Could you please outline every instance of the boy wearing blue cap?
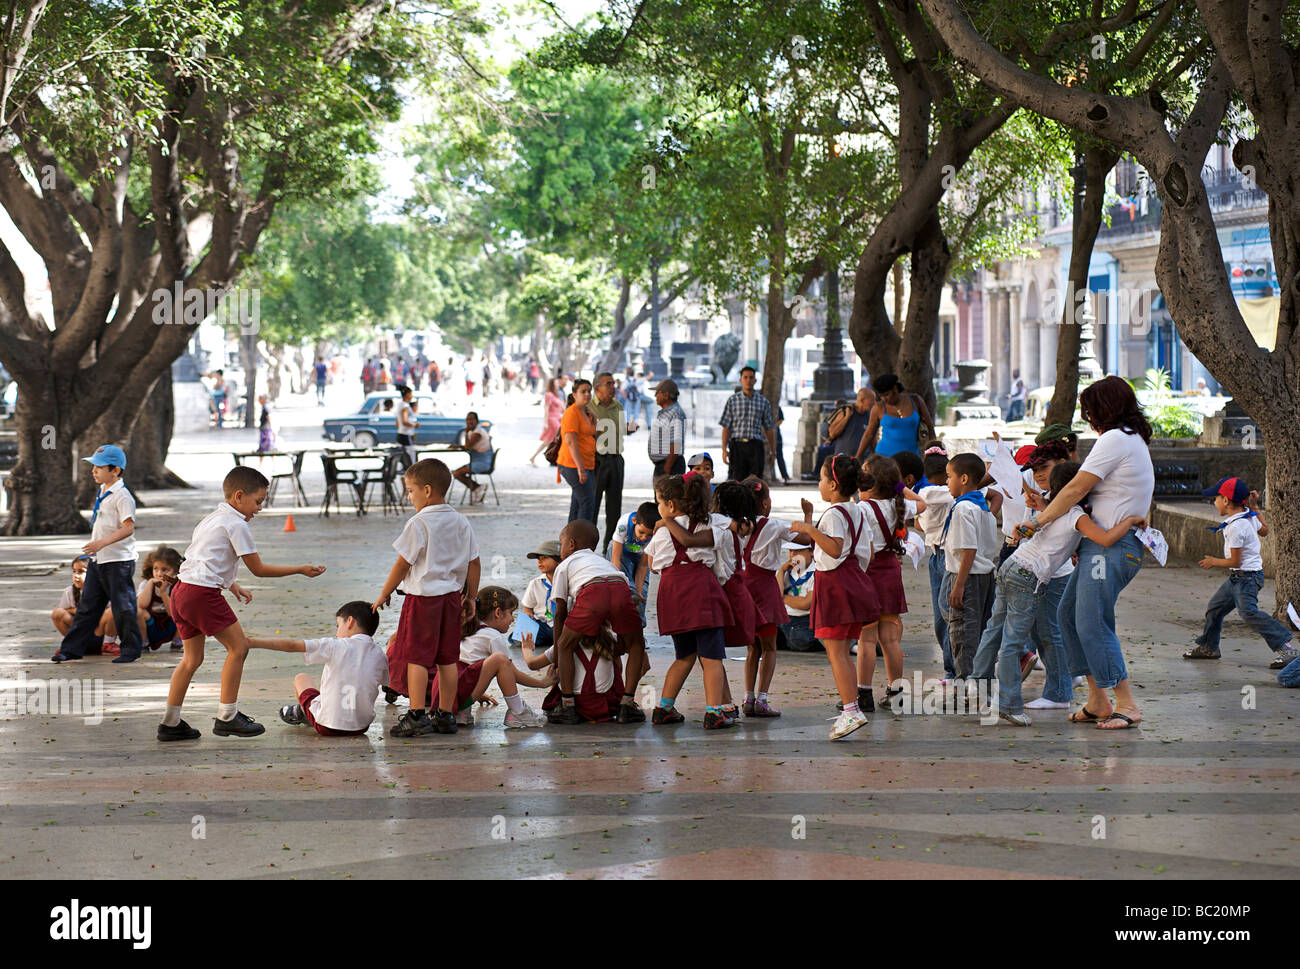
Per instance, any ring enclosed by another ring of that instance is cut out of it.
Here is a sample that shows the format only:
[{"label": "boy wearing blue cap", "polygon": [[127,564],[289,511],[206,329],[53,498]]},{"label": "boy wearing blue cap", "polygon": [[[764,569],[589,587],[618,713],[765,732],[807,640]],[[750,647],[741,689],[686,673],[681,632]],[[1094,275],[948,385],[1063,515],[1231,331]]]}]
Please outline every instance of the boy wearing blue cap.
[{"label": "boy wearing blue cap", "polygon": [[1203,490],[1203,496],[1213,498],[1216,511],[1227,519],[1211,531],[1224,531],[1225,558],[1206,556],[1199,563],[1202,568],[1227,567],[1230,574],[1208,603],[1203,632],[1195,641],[1196,645],[1184,652],[1185,659],[1217,659],[1221,656],[1219,646],[1223,620],[1235,608],[1242,619],[1263,638],[1276,655],[1269,669],[1282,669],[1299,656],[1289,630],[1275,619],[1258,608],[1257,597],[1265,582],[1259,537],[1260,522],[1257,510],[1247,507],[1252,495],[1248,485],[1238,477],[1223,478],[1215,487]]},{"label": "boy wearing blue cap", "polygon": [[134,534],[135,501],[120,479],[127,460],[121,447],[105,444],[84,460],[92,465],[92,476],[99,487],[92,514],[92,539],[83,546],[83,552],[93,557],[88,567],[83,590],[72,625],[52,660],[57,663],[83,658],[91,644],[96,641],[95,629],[106,606],[111,607],[120,638],[120,653],[112,663],[134,662],[142,654],[142,641],[135,615],[137,604],[133,580],[136,561]]}]

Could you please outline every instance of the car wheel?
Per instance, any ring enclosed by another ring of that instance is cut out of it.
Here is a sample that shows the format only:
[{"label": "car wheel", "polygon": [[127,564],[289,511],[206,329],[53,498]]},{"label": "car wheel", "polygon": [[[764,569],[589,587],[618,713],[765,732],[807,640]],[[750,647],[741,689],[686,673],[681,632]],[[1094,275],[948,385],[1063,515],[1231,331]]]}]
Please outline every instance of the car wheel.
[{"label": "car wheel", "polygon": [[356,446],[363,449],[370,449],[375,447],[377,443],[377,438],[371,431],[361,431],[355,434],[354,441]]}]

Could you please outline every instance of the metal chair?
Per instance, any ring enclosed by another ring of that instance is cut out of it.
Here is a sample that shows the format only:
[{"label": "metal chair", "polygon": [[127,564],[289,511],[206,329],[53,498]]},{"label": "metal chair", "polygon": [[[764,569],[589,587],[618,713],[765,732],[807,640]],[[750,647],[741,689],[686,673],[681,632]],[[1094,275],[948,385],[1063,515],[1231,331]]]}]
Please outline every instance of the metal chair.
[{"label": "metal chair", "polygon": [[305,452],[300,450],[293,455],[290,471],[273,474],[271,477],[266,505],[271,506],[275,497],[279,480],[288,479],[293,493],[294,507],[308,507],[310,503],[301,484],[300,478]]},{"label": "metal chair", "polygon": [[355,469],[339,470],[337,466],[337,455],[322,454],[321,458],[326,482],[325,495],[320,514],[325,517],[329,517],[329,508],[332,500],[341,515],[341,501],[339,495],[339,485],[346,485],[352,493],[358,517],[364,513],[364,497],[359,485],[358,473]]},{"label": "metal chair", "polygon": [[[487,477],[496,505],[500,505],[499,497],[496,491],[493,476],[498,457],[501,449],[499,448],[493,450],[489,467],[486,471],[470,472],[476,476],[481,475]],[[464,505],[471,494],[470,489],[465,489],[459,504]]]}]

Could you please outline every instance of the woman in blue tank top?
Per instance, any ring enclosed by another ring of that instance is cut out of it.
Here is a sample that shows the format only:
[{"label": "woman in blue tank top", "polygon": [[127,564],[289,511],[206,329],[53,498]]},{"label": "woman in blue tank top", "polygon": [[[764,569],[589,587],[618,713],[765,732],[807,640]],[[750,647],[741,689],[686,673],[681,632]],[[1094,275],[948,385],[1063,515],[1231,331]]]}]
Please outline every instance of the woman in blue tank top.
[{"label": "woman in blue tank top", "polygon": [[924,422],[933,432],[934,423],[923,400],[919,395],[905,392],[897,376],[892,374],[883,374],[871,382],[878,399],[870,414],[870,421],[858,449],[857,459],[862,460],[864,454],[873,452],[889,457],[905,450],[919,455],[918,440],[920,424]]}]

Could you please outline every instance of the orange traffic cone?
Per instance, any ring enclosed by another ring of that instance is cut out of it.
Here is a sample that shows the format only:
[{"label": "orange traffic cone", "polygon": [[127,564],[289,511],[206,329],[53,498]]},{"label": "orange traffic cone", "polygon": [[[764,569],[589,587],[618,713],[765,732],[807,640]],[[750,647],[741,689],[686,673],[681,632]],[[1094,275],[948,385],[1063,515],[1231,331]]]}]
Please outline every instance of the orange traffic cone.
[{"label": "orange traffic cone", "polygon": [[295,526],[292,514],[288,514],[285,523],[283,530],[285,532],[292,532],[296,531],[296,526]]}]

